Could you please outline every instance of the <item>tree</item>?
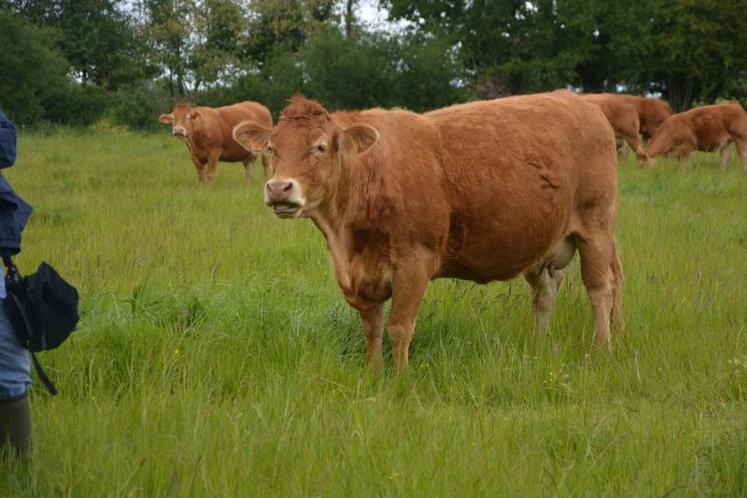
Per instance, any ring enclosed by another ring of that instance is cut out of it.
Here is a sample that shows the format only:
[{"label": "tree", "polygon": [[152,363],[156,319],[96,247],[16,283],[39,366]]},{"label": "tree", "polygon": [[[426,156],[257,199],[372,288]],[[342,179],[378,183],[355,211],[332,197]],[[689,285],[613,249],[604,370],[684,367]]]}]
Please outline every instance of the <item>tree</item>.
[{"label": "tree", "polygon": [[195,76],[194,90],[198,90],[203,82],[210,84],[226,78],[231,70],[239,71],[243,63],[240,59],[240,48],[244,35],[244,28],[247,22],[246,15],[243,11],[240,3],[233,0],[205,0],[195,12],[195,35],[199,40],[194,47],[192,65]]},{"label": "tree", "polygon": [[195,10],[196,6],[194,0],[141,0],[136,4],[142,24],[140,36],[147,40],[148,52],[148,57],[159,70],[159,75],[165,75],[169,92],[173,99],[183,99],[189,95],[190,69],[193,63],[192,58],[192,41],[190,37],[194,23]]},{"label": "tree", "polygon": [[0,106],[19,124],[26,125],[35,123],[44,117],[43,101],[49,97],[52,90],[69,85],[66,79],[68,63],[56,47],[59,35],[55,30],[34,26],[13,15],[0,13],[0,50],[3,68],[0,72]]},{"label": "tree", "polygon": [[142,72],[143,66],[131,18],[119,9],[122,0],[9,0],[8,5],[25,20],[40,26],[57,28],[61,33],[59,39],[60,49],[71,65],[76,76],[84,85],[92,84],[113,90],[134,77],[145,76]]},{"label": "tree", "polygon": [[[713,102],[717,97],[740,93],[738,82],[742,81],[747,70],[747,10],[743,0],[665,0],[657,2],[647,49],[649,55],[644,59],[645,69],[642,78],[650,81],[650,89],[661,91],[675,111],[685,110],[695,102]],[[744,93],[734,96],[745,98]]]}]

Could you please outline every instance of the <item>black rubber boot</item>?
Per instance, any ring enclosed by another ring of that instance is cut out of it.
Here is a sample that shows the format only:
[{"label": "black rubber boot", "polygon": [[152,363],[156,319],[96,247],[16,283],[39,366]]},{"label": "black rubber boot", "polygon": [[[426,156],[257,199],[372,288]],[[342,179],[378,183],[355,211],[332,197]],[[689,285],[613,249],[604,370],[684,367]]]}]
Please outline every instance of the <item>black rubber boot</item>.
[{"label": "black rubber boot", "polygon": [[24,458],[30,456],[31,450],[31,420],[28,392],[20,396],[8,399],[0,399],[0,453],[4,449],[5,445],[10,444],[18,457]]}]

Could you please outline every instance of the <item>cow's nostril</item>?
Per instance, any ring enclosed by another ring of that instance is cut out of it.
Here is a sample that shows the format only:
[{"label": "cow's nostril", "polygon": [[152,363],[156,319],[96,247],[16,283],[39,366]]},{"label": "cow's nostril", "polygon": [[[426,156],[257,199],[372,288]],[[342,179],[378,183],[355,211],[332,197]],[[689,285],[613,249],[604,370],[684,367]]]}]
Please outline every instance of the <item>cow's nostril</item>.
[{"label": "cow's nostril", "polygon": [[283,190],[285,192],[289,192],[292,188],[292,182],[288,182],[284,187]]}]

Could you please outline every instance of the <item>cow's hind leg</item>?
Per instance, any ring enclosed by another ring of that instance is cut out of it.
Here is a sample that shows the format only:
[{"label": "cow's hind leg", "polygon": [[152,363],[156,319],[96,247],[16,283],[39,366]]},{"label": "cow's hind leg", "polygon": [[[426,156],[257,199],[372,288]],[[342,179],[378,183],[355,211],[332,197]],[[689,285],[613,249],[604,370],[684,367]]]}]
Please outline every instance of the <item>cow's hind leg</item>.
[{"label": "cow's hind leg", "polygon": [[726,143],[722,145],[719,149],[720,157],[720,166],[721,170],[726,170],[728,167],[732,157],[731,146],[731,141],[727,141]]},{"label": "cow's hind leg", "polygon": [[364,331],[366,363],[372,370],[377,371],[381,370],[383,364],[382,345],[382,341],[384,325],[384,305],[383,303],[364,311],[359,311],[359,313]]},{"label": "cow's hind leg", "polygon": [[575,252],[575,245],[569,237],[562,242],[540,263],[526,272],[524,276],[530,286],[532,298],[533,316],[535,328],[542,333],[549,330],[550,317],[556,301],[558,291],[564,277],[562,270],[571,260]]},{"label": "cow's hind leg", "polygon": [[611,350],[610,320],[615,299],[619,297],[614,272],[616,257],[614,235],[603,227],[596,226],[586,233],[578,235],[577,246],[580,254],[582,279],[587,291],[593,311],[596,344]]},{"label": "cow's hind leg", "polygon": [[248,184],[251,182],[253,174],[254,164],[256,158],[252,153],[250,156],[243,161],[245,169],[245,183]]},{"label": "cow's hind leg", "polygon": [[264,174],[266,179],[269,179],[272,175],[269,158],[268,158],[266,154],[262,153],[260,157],[262,163]]},{"label": "cow's hind leg", "polygon": [[679,154],[679,158],[683,171],[687,172],[689,170],[690,164],[690,151],[686,150],[682,150]]},{"label": "cow's hind leg", "polygon": [[218,161],[220,157],[220,151],[214,152],[211,151],[208,156],[207,167],[206,175],[205,175],[207,183],[210,185],[212,185],[214,181],[216,173]]},{"label": "cow's hind leg", "polygon": [[747,174],[747,138],[743,139],[739,139],[735,140],[736,148],[737,148],[737,152],[740,158],[744,173]]},{"label": "cow's hind leg", "polygon": [[617,153],[621,161],[626,161],[629,155],[630,149],[626,144],[626,142],[620,138],[616,138]]}]

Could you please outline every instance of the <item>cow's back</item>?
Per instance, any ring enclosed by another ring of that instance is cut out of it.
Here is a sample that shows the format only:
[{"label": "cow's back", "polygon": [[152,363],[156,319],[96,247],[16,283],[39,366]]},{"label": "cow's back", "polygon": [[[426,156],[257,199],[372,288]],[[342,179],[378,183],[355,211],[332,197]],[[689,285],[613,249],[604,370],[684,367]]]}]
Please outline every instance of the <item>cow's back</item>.
[{"label": "cow's back", "polygon": [[230,162],[242,161],[251,157],[251,153],[233,139],[233,128],[243,121],[249,120],[257,122],[269,128],[273,127],[270,111],[264,106],[255,102],[247,101],[231,105],[214,108],[202,107],[196,108],[209,118],[203,124],[210,147],[221,148],[220,160]]},{"label": "cow's back", "polygon": [[449,242],[442,275],[483,281],[510,278],[527,269],[570,232],[579,220],[575,215],[579,209],[601,202],[616,202],[616,158],[614,134],[607,120],[599,108],[566,91],[501,99],[458,105],[425,114],[439,129],[443,146],[443,164],[447,195],[451,206]]}]

